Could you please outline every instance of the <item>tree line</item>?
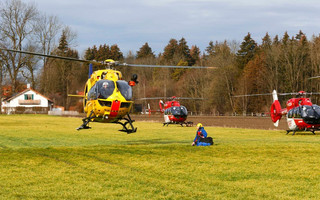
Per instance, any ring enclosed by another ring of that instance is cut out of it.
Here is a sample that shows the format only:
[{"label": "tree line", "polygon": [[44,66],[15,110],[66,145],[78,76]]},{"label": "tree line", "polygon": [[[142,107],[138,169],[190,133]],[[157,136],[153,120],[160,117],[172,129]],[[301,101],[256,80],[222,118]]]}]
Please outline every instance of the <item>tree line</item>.
[{"label": "tree line", "polygon": [[[134,72],[139,75],[139,84],[134,87],[134,98],[136,103],[150,104],[152,109],[158,109],[158,101],[140,101],[139,99],[147,97],[169,97],[174,96],[181,97],[200,98],[204,100],[187,100],[180,102],[187,107],[189,111],[206,114],[224,114],[237,113],[268,112],[271,104],[271,93],[274,88],[279,92],[296,92],[303,90],[310,92],[319,92],[319,81],[310,77],[319,75],[320,57],[320,35],[308,39],[301,30],[297,34],[290,36],[286,31],[283,35],[271,37],[267,32],[260,45],[252,38],[250,33],[243,37],[243,41],[239,43],[235,41],[210,41],[203,52],[195,45],[189,46],[185,38],[177,39],[172,38],[164,48],[162,52],[156,55],[147,42],[136,51],[131,51],[124,55],[117,44],[105,44],[95,45],[86,49],[84,59],[91,60],[101,60],[112,59],[122,62],[134,64],[180,65],[187,66],[212,66],[216,69],[179,69],[157,68],[131,68],[127,67],[119,68],[127,81]],[[0,51],[0,85],[10,85],[13,93],[19,92],[25,83],[31,83],[32,87],[54,100],[56,105],[60,105],[67,108],[75,106],[80,109],[81,105],[77,100],[68,98],[67,94],[82,91],[88,76],[88,69],[86,65],[80,63]],[[79,53],[72,45],[77,35],[64,25],[54,16],[48,16],[38,11],[34,4],[26,4],[19,0],[8,0],[0,5],[0,47],[39,52],[47,54],[79,58]],[[234,97],[235,95],[256,94],[263,94],[270,93],[270,95],[253,97]],[[318,99],[315,95],[312,100],[317,103]],[[283,101],[291,97],[284,97]],[[99,69],[98,65],[93,69]]]}]

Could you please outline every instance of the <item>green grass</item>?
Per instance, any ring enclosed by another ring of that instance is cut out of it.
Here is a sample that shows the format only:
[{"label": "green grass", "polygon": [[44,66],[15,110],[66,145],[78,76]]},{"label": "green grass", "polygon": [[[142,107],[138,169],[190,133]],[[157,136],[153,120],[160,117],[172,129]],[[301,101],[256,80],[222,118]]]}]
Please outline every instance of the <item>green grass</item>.
[{"label": "green grass", "polygon": [[92,129],[79,131],[74,130],[81,124],[80,118],[68,118],[40,115],[0,115],[0,199],[320,199],[320,135],[300,134],[294,136],[285,135],[285,131],[276,131],[211,127],[206,127],[208,134],[213,137],[215,145],[208,147],[190,147],[195,134],[195,127],[183,127],[176,126],[162,127],[162,123],[136,122],[138,132],[130,135],[117,131],[121,125],[92,123]]}]

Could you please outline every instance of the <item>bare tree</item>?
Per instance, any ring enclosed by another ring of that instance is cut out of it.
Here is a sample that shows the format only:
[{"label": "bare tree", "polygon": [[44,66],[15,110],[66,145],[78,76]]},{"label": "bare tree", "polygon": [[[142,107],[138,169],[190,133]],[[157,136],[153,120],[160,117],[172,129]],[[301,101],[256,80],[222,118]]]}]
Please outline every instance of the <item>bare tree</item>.
[{"label": "bare tree", "polygon": [[[35,36],[35,38],[40,47],[40,51],[41,53],[49,55],[53,49],[55,45],[55,42],[57,35],[62,28],[62,24],[61,24],[56,16],[48,16],[44,14],[41,14],[37,19],[34,24]],[[48,77],[49,73],[47,73],[48,69],[47,68],[48,64],[47,63],[48,59],[46,57],[42,57],[43,65],[42,71],[40,79],[41,90],[46,93],[48,92],[47,85],[45,84],[48,79]],[[30,67],[33,65],[29,65]],[[34,70],[32,69],[30,68],[30,70]]]},{"label": "bare tree", "polygon": [[[8,0],[0,7],[0,35],[1,33],[0,47],[5,48],[10,48],[20,50],[24,50],[25,45],[27,45],[31,37],[34,30],[33,23],[36,19],[38,12],[36,8],[33,4],[26,4],[18,0]],[[10,78],[11,83],[13,91],[17,92],[18,80],[22,68],[26,66],[26,56],[24,55],[10,52],[6,52],[2,51],[1,54],[2,60]]]},{"label": "bare tree", "polygon": [[[50,54],[54,46],[54,44],[57,35],[62,28],[62,24],[61,24],[56,16],[48,16],[44,14],[41,14],[37,19],[34,24],[34,32],[37,42],[40,46],[41,52],[45,54]],[[46,58],[44,56],[43,59],[44,63],[46,62]]]}]

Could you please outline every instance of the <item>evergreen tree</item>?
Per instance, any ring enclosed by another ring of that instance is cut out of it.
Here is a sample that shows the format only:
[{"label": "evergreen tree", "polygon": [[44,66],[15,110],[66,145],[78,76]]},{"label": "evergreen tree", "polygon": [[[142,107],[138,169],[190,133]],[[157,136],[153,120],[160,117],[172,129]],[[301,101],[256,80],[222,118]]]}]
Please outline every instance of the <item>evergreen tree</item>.
[{"label": "evergreen tree", "polygon": [[199,48],[200,47],[198,47],[194,45],[195,46],[192,46],[190,50],[191,62],[190,64],[191,66],[200,61],[200,56],[201,52]]},{"label": "evergreen tree", "polygon": [[297,40],[301,40],[302,37],[306,35],[300,30],[298,34],[297,33],[295,39]]},{"label": "evergreen tree", "polygon": [[97,51],[97,53],[95,57],[96,60],[103,61],[110,58],[111,55],[111,51],[109,46],[105,44],[104,45],[100,45]]},{"label": "evergreen tree", "polygon": [[180,59],[184,59],[183,60],[188,62],[188,65],[191,65],[191,61],[190,50],[185,39],[185,38],[182,37],[179,41],[178,47],[176,52],[175,53]]},{"label": "evergreen tree", "polygon": [[96,46],[95,45],[91,48],[89,47],[86,51],[84,57],[86,60],[95,60],[97,56],[97,51],[98,51]]},{"label": "evergreen tree", "polygon": [[271,44],[275,45],[279,45],[280,43],[278,35],[276,35],[273,40],[273,43]]},{"label": "evergreen tree", "polygon": [[289,40],[289,36],[287,32],[288,31],[286,31],[282,39],[282,43],[283,45],[287,45],[287,44]]},{"label": "evergreen tree", "polygon": [[257,45],[255,41],[251,38],[251,34],[249,32],[246,37],[245,35],[243,42],[241,43],[239,51],[237,53],[237,65],[239,69],[243,70],[245,66],[248,62],[254,58],[256,51]]},{"label": "evergreen tree", "polygon": [[272,43],[271,39],[268,33],[266,33],[266,34],[262,40],[262,44],[261,47],[264,48],[270,49],[272,44]]},{"label": "evergreen tree", "polygon": [[59,41],[58,51],[58,55],[62,55],[61,56],[65,55],[66,52],[67,54],[68,48],[68,44],[67,40],[66,31],[64,30],[63,29],[62,34]]},{"label": "evergreen tree", "polygon": [[209,45],[210,46],[206,47],[206,50],[205,50],[209,56],[211,56],[215,54],[215,46],[212,40],[211,42],[210,40]]},{"label": "evergreen tree", "polygon": [[93,52],[92,51],[90,47],[85,51],[85,56],[83,57],[87,60],[93,60],[94,58]]},{"label": "evergreen tree", "polygon": [[155,56],[151,48],[148,44],[147,41],[139,50],[138,52],[137,50],[137,59],[146,58],[155,58]]},{"label": "evergreen tree", "polygon": [[173,59],[178,47],[178,43],[177,40],[173,39],[170,39],[169,43],[164,49],[164,53],[163,51],[162,58],[163,64],[171,64],[173,63]]},{"label": "evergreen tree", "polygon": [[119,47],[115,44],[111,46],[110,49],[110,59],[116,60],[118,61],[123,59],[123,55],[122,52],[121,52]]}]

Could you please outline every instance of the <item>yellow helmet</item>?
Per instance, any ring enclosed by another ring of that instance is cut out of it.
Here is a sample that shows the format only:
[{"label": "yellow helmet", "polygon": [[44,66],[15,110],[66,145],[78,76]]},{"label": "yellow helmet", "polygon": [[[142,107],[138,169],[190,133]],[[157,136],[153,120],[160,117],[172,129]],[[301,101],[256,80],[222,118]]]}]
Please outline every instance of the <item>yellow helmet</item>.
[{"label": "yellow helmet", "polygon": [[197,127],[202,127],[202,125],[203,124],[199,123],[198,122]]}]

